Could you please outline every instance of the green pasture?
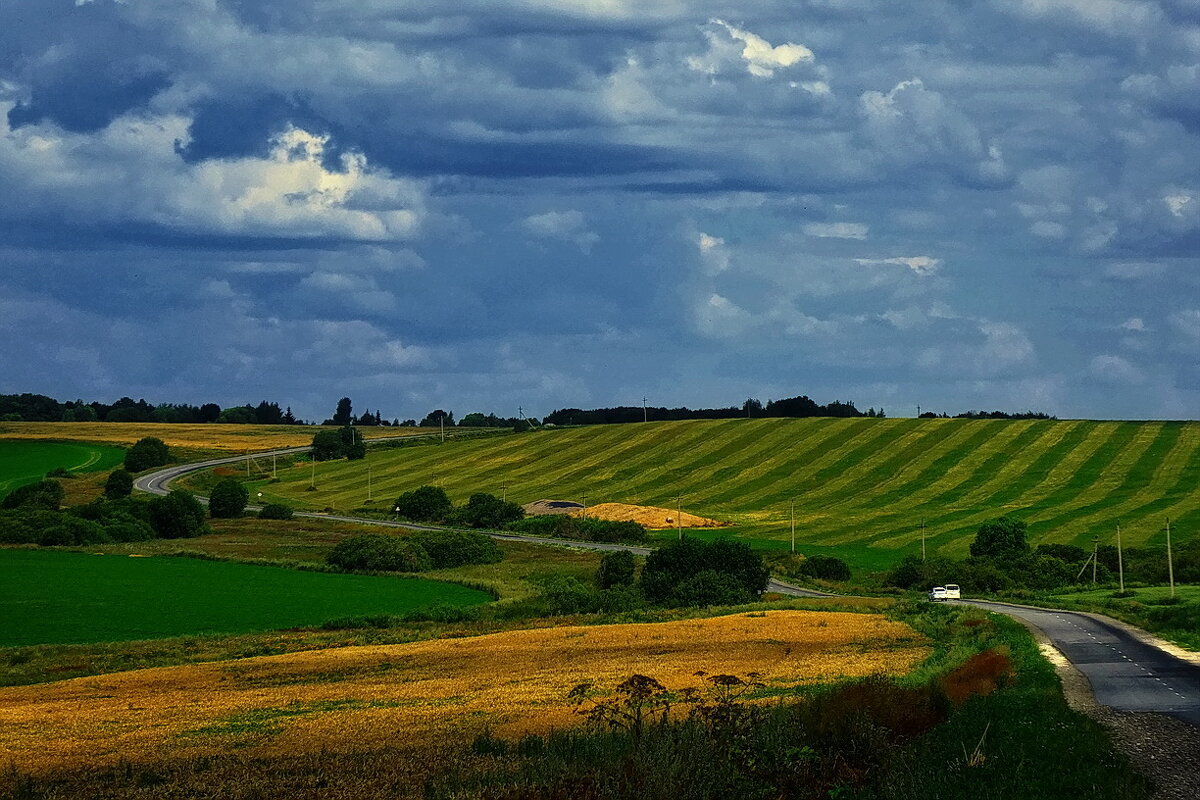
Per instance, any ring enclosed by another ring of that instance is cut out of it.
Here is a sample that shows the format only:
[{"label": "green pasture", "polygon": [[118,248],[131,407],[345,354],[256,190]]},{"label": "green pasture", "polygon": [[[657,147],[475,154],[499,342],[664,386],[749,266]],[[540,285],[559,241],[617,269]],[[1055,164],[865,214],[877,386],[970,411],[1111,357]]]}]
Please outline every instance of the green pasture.
[{"label": "green pasture", "polygon": [[925,522],[929,550],[961,557],[980,522],[1008,513],[1029,522],[1033,544],[1050,541],[1089,544],[1093,534],[1108,542],[1119,519],[1126,546],[1161,542],[1163,519],[1169,516],[1181,541],[1200,526],[1200,423],[1144,422],[871,419],[862,418],[692,421],[565,428],[418,448],[372,450],[367,461],[318,463],[312,492],[308,463],[279,472],[279,482],[254,484],[268,498],[312,509],[350,510],[368,504],[368,468],[374,508],[382,509],[399,494],[425,483],[439,484],[458,502],[477,491],[489,491],[522,503],[544,498],[582,500],[590,505],[612,501],[674,507],[681,496],[684,510],[736,524],[724,533],[751,538],[767,548],[789,546],[789,503],[794,500],[797,543],[804,552],[836,552],[861,567],[887,566],[901,553],[919,552],[921,523]]},{"label": "green pasture", "polygon": [[60,467],[73,472],[92,472],[110,469],[122,463],[125,451],[121,448],[86,443],[9,440],[0,440],[0,497],[19,486],[40,480],[50,471]]},{"label": "green pasture", "polygon": [[189,634],[236,633],[315,625],[336,617],[402,613],[428,605],[470,606],[492,600],[486,593],[455,584],[414,578],[380,577],[300,571],[282,568],[169,557],[140,557],[19,549],[0,549],[0,646],[141,640]]}]

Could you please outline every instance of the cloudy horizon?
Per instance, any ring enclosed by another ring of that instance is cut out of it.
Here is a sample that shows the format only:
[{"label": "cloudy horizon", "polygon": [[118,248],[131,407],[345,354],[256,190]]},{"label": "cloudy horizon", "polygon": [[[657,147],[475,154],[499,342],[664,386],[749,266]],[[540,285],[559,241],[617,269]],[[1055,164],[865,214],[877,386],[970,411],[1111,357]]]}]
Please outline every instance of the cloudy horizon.
[{"label": "cloudy horizon", "polygon": [[921,0],[900,5],[851,0],[751,3],[606,0],[470,0],[434,4],[384,0],[16,0],[0,6],[0,187],[0,390],[109,401],[124,394],[157,402],[281,402],[308,419],[328,417],[338,396],[402,420],[437,409],[544,415],[561,406],[718,406],[804,394],[910,416],[916,411],[1037,410],[1068,418],[1196,418],[1200,379],[1200,0]]}]

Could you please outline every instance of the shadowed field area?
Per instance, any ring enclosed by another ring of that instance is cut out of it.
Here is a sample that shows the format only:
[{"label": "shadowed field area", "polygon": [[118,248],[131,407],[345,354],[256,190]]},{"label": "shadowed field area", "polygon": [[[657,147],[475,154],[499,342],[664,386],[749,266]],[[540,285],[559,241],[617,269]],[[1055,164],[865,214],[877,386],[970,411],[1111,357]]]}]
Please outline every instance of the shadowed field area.
[{"label": "shadowed field area", "polygon": [[337,616],[402,613],[433,604],[464,606],[491,601],[491,595],[461,585],[423,579],[306,572],[276,567],[205,561],[192,558],[137,557],[23,549],[0,549],[0,620],[0,647],[27,645],[124,641],[203,633],[234,633],[319,624]]},{"label": "shadowed field area", "polygon": [[292,755],[390,746],[414,755],[452,737],[461,742],[487,727],[508,736],[577,724],[566,696],[572,686],[589,679],[610,687],[632,673],[650,674],[672,687],[698,684],[695,672],[744,674],[758,671],[769,687],[783,688],[877,673],[904,674],[930,653],[929,643],[909,627],[877,615],[800,611],[773,611],[675,622],[550,628],[386,646],[356,647],[112,674],[26,687],[0,688],[0,759],[26,773],[116,763],[124,757],[142,761],[222,753],[233,747],[249,755]]},{"label": "shadowed field area", "polygon": [[862,567],[882,567],[920,549],[920,526],[924,520],[931,550],[961,557],[979,524],[1002,514],[1014,514],[1028,522],[1033,543],[1049,541],[1089,544],[1092,535],[1109,536],[1119,518],[1126,545],[1158,544],[1164,517],[1170,516],[1181,540],[1200,525],[1200,423],[1147,422],[865,419],[776,419],[666,422],[550,430],[419,448],[374,449],[367,461],[318,464],[313,492],[307,466],[280,471],[281,482],[258,486],[267,497],[313,508],[353,509],[366,503],[368,467],[376,505],[425,483],[437,483],[459,503],[478,490],[492,492],[521,503],[549,497],[598,503],[622,502],[675,508],[678,497],[684,511],[733,523],[736,529],[693,534],[749,536],[767,547],[785,547],[789,537],[789,503],[795,501],[797,539],[808,553],[830,548]]},{"label": "shadowed field area", "polygon": [[0,498],[19,486],[41,480],[47,472],[59,468],[78,473],[96,472],[110,469],[120,464],[124,457],[124,451],[116,447],[69,442],[61,442],[4,440],[0,439]]},{"label": "shadowed field area", "polygon": [[[0,422],[0,439],[39,440],[73,440],[79,442],[96,442],[127,446],[145,437],[158,437],[171,447],[202,450],[227,451],[231,454],[253,451],[304,446],[311,444],[314,434],[323,428],[300,425],[185,424],[163,423],[118,423]],[[361,427],[357,429],[365,439],[430,434],[430,429],[394,427]]]}]

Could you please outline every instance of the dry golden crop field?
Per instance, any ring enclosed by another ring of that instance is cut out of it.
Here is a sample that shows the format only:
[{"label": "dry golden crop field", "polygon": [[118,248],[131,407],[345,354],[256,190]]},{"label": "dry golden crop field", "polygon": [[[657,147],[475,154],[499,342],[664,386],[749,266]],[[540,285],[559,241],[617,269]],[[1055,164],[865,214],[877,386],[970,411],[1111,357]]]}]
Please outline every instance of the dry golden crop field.
[{"label": "dry golden crop field", "polygon": [[569,689],[586,679],[608,688],[634,673],[650,675],[673,689],[698,685],[694,672],[740,674],[758,672],[769,686],[788,687],[878,673],[903,674],[931,652],[925,640],[908,626],[877,615],[791,610],[659,623],[547,628],[398,645],[353,647],[119,673],[0,690],[0,762],[30,774],[82,767],[216,754],[235,748],[250,757],[345,752],[391,746],[414,753],[445,748],[448,742],[467,743],[486,726],[507,737],[580,723],[566,699]]},{"label": "dry golden crop field", "polygon": [[[308,445],[319,428],[307,426],[219,424],[126,423],[0,422],[0,439],[47,440],[71,440],[114,444],[126,446],[148,436],[160,438],[169,446],[176,447],[227,451],[237,453]],[[381,427],[358,427],[358,431],[367,439],[430,433],[428,429]]]}]

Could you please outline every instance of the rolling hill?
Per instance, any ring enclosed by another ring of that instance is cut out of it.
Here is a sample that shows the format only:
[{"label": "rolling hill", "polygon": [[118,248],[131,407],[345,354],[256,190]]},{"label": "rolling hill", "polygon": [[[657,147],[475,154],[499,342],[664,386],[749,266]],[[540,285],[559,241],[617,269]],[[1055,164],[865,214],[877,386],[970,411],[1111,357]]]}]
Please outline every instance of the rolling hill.
[{"label": "rolling hill", "polygon": [[986,519],[1009,513],[1029,522],[1032,540],[1088,544],[1094,534],[1109,542],[1119,519],[1126,545],[1162,542],[1162,524],[1168,515],[1180,539],[1189,538],[1200,523],[1200,422],[1148,422],[868,419],[859,418],[690,421],[569,428],[431,446],[373,450],[366,462],[332,462],[316,466],[316,491],[309,491],[308,464],[280,472],[280,482],[258,485],[265,497],[309,508],[351,509],[367,504],[368,468],[377,509],[400,493],[426,483],[440,484],[458,502],[477,491],[489,491],[520,503],[545,498],[624,502],[674,507],[678,496],[685,511],[734,522],[737,527],[698,535],[747,537],[769,548],[789,546],[789,504],[794,500],[798,548],[805,552],[836,552],[863,566],[891,563],[900,552],[919,552],[922,521],[931,551],[963,555],[976,527]]}]

